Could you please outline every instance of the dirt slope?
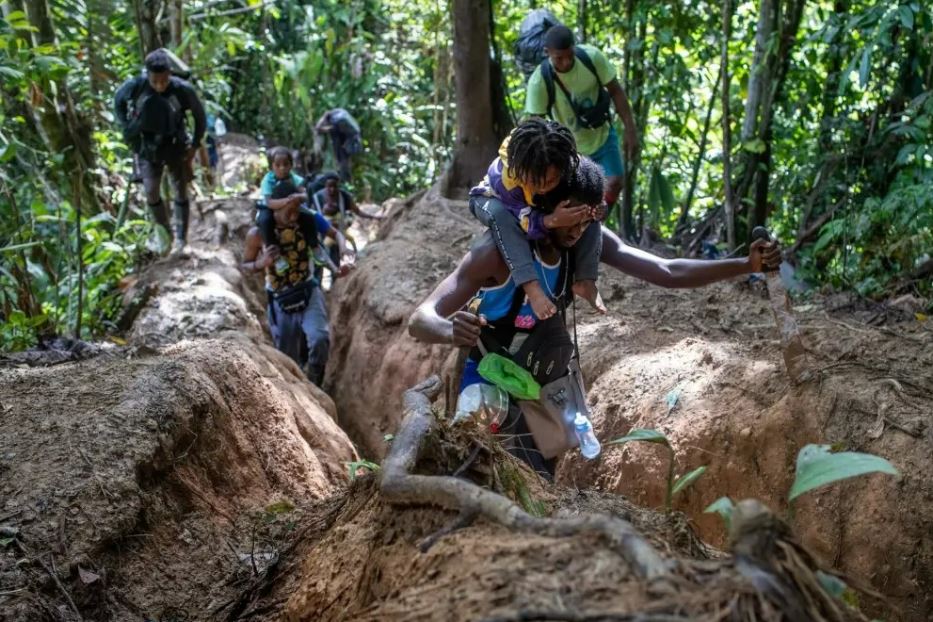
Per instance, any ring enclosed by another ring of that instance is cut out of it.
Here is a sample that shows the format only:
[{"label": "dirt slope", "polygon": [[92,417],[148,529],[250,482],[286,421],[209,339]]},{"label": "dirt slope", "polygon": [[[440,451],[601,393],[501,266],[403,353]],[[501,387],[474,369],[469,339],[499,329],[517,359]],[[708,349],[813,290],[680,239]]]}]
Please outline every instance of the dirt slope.
[{"label": "dirt slope", "polygon": [[250,200],[201,202],[193,215],[190,255],[163,259],[150,266],[127,290],[127,303],[142,307],[125,347],[109,348],[90,360],[44,368],[0,367],[0,620],[11,620],[93,620],[202,620],[236,595],[249,578],[275,562],[303,509],[334,495],[347,481],[347,463],[356,459],[355,449],[336,423],[334,402],[306,380],[295,364],[268,344],[262,323],[263,304],[258,280],[244,279],[235,266],[240,241],[217,247],[216,242],[245,231],[252,213]]},{"label": "dirt slope", "polygon": [[432,373],[452,355],[449,348],[423,346],[408,336],[406,322],[413,308],[437,282],[452,270],[478,230],[464,202],[444,199],[433,188],[425,196],[404,202],[393,202],[388,222],[382,226],[376,241],[370,243],[359,263],[359,268],[347,278],[338,280],[332,290],[329,308],[332,328],[332,350],[325,386],[337,405],[341,424],[366,457],[381,458],[385,451],[384,435],[393,432],[400,421],[402,392]]},{"label": "dirt slope", "polygon": [[[901,611],[888,619],[927,620],[933,613],[928,587],[933,584],[933,490],[929,478],[933,443],[932,328],[894,310],[881,309],[870,314],[887,322],[880,328],[862,323],[867,316],[847,310],[830,312],[820,299],[797,308],[817,374],[815,382],[796,390],[787,383],[763,284],[748,285],[743,279],[694,291],[663,290],[606,270],[600,284],[611,310],[605,319],[578,308],[581,349],[598,436],[605,442],[638,427],[658,428],[670,436],[677,451],[678,473],[706,464],[708,473],[675,503],[695,521],[702,538],[721,545],[723,531],[718,519],[701,511],[718,496],[758,497],[777,509],[785,509],[798,449],[808,443],[826,443],[885,456],[902,471],[900,480],[872,475],[801,498],[795,525],[824,561],[837,566],[887,594]],[[380,456],[386,450],[382,435],[394,432],[399,422],[398,395],[431,371],[449,370],[454,356],[449,348],[417,346],[405,333],[406,317],[467,250],[473,229],[465,204],[444,200],[431,193],[394,211],[394,218],[351,279],[337,287],[331,310],[336,325],[354,328],[335,332],[335,349],[339,354],[328,377],[343,425],[367,455]],[[573,456],[562,464],[558,475],[563,484],[622,493],[650,507],[662,504],[665,461],[656,445],[608,448],[594,464]]]}]

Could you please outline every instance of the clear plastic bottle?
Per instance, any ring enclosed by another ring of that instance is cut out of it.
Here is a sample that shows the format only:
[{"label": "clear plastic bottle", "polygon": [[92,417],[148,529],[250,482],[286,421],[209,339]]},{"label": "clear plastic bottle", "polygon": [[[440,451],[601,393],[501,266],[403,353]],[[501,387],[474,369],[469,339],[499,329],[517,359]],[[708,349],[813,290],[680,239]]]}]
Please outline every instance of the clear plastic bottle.
[{"label": "clear plastic bottle", "polygon": [[591,460],[595,458],[600,454],[601,446],[594,433],[592,424],[586,416],[577,411],[574,421],[574,427],[579,443],[580,451],[584,458]]},{"label": "clear plastic bottle", "polygon": [[477,383],[466,387],[460,395],[458,400],[457,407],[453,422],[456,423],[477,417],[481,424],[488,426],[493,433],[497,433],[501,424],[508,412],[509,403],[508,394],[497,386]]}]

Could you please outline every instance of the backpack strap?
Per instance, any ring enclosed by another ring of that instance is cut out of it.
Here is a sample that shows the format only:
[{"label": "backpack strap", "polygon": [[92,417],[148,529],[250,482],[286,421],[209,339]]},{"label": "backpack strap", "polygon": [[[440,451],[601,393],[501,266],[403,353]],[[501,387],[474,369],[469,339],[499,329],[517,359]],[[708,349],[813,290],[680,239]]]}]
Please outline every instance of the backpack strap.
[{"label": "backpack strap", "polygon": [[545,58],[540,65],[540,72],[545,84],[547,95],[547,102],[546,113],[548,117],[553,118],[552,109],[555,102],[555,92],[553,68],[550,64],[549,59]]},{"label": "backpack strap", "polygon": [[574,49],[575,57],[580,60],[583,65],[594,75],[600,88],[604,86],[601,81],[594,63],[586,51],[579,46],[575,46]]},{"label": "backpack strap", "polygon": [[304,208],[300,208],[299,215],[299,228],[305,240],[306,245],[309,250],[313,249],[320,245],[319,234],[316,221],[313,212]]}]

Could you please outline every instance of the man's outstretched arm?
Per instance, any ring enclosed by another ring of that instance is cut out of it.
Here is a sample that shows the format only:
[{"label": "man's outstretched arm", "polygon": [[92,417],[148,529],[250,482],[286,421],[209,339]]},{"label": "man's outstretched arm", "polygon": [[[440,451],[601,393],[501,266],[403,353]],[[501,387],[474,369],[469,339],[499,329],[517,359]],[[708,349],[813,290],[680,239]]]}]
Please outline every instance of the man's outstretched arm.
[{"label": "man's outstretched arm", "polygon": [[606,264],[622,272],[656,285],[669,288],[686,288],[699,287],[718,281],[756,272],[761,272],[764,266],[777,267],[781,260],[780,247],[775,243],[767,243],[759,239],[751,244],[749,257],[718,260],[667,259],[656,256],[626,244],[612,232],[603,227],[603,236],[601,261]]}]

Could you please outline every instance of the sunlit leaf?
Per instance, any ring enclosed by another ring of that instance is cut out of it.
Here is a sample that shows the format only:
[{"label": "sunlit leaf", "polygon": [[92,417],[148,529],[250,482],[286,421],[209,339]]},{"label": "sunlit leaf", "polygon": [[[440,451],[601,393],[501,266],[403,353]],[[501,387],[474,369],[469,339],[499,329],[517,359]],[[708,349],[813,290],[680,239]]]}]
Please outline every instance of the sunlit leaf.
[{"label": "sunlit leaf", "polygon": [[810,444],[802,448],[798,455],[795,481],[788,496],[791,501],[805,493],[831,483],[857,476],[872,473],[884,473],[898,476],[898,471],[887,460],[871,454],[854,452],[846,452],[832,453],[830,445],[820,445]]},{"label": "sunlit leaf", "polygon": [[676,481],[672,489],[672,496],[674,496],[681,492],[690,486],[702,476],[707,469],[707,466],[701,466],[685,474]]},{"label": "sunlit leaf", "polygon": [[732,516],[735,508],[735,505],[731,498],[725,496],[719,498],[704,509],[704,513],[716,513],[723,519],[727,530],[730,528]]},{"label": "sunlit leaf", "polygon": [[670,447],[669,441],[665,435],[653,429],[633,429],[625,436],[609,441],[609,444],[622,444],[635,441],[647,442],[661,444]]}]

